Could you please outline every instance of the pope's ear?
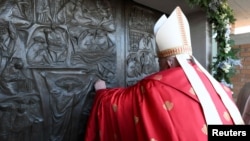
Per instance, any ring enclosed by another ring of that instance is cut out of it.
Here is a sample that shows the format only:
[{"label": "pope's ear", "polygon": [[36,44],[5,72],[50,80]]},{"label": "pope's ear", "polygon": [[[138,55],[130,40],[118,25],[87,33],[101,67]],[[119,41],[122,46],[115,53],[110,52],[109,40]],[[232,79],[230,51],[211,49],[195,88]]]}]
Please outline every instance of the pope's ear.
[{"label": "pope's ear", "polygon": [[166,60],[166,65],[170,66],[168,67],[171,68],[173,67],[173,60],[169,58],[169,59]]}]

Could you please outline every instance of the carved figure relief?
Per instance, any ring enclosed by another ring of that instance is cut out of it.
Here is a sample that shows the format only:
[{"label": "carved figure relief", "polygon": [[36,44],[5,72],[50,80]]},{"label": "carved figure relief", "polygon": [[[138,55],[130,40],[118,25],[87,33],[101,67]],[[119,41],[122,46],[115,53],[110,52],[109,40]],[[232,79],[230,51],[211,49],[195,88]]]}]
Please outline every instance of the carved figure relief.
[{"label": "carved figure relief", "polygon": [[127,86],[131,85],[135,83],[146,76],[151,74],[157,71],[158,69],[158,65],[157,63],[155,41],[154,37],[152,33],[152,28],[154,24],[155,19],[154,18],[154,13],[152,13],[152,11],[136,6],[134,6],[130,9],[128,26],[129,28],[129,45],[127,54]]},{"label": "carved figure relief", "polygon": [[32,66],[36,65],[37,66],[52,65],[66,64],[67,60],[68,52],[68,39],[67,41],[68,36],[67,31],[63,28],[59,27],[55,27],[51,28],[52,27],[47,27],[37,26],[32,34],[32,40],[28,40],[28,45],[26,49],[27,51],[27,63]]},{"label": "carved figure relief", "polygon": [[40,99],[38,94],[24,94],[22,95],[18,95],[11,97],[6,98],[2,98],[0,101],[0,140],[3,141],[9,141],[13,140],[22,141],[27,141],[32,139],[30,138],[37,138],[37,140],[42,140],[43,136],[43,133],[36,132],[34,131],[39,131],[43,130],[42,125],[43,121],[43,117],[41,114]]},{"label": "carved figure relief", "polygon": [[[115,32],[114,10],[109,0],[99,0],[95,1],[89,0],[2,0],[0,3],[0,104],[0,118],[1,123],[0,128],[0,141],[21,141],[40,140],[59,141],[80,140],[84,133],[84,127],[78,124],[86,125],[86,115],[89,111],[92,100],[86,98],[93,98],[93,83],[98,77],[111,83],[115,81],[116,77],[116,46],[113,33]],[[49,131],[43,131],[46,127]],[[34,127],[37,127],[35,131]]]},{"label": "carved figure relief", "polygon": [[48,103],[51,115],[50,118],[51,126],[49,127],[50,135],[49,140],[71,140],[70,135],[75,134],[76,137],[78,135],[73,132],[71,126],[75,124],[79,124],[79,118],[82,118],[78,116],[75,109],[81,109],[86,95],[90,93],[95,79],[91,78],[92,77],[81,72],[72,72],[70,73],[66,71],[56,71],[48,71],[44,72],[44,71],[40,72],[41,76],[45,79],[45,84],[48,89]]},{"label": "carved figure relief", "polygon": [[[154,40],[151,32],[152,26],[155,21],[153,12],[139,6],[134,6],[130,9],[125,9],[123,3],[135,5],[131,1],[115,0],[1,0],[0,3],[0,141],[79,141],[83,139],[88,116],[95,93],[93,86],[95,81],[99,78],[105,80],[109,86],[116,85],[119,78],[122,73],[117,74],[117,62],[122,63],[123,68],[118,68],[126,70],[127,77],[124,81],[124,85],[135,82],[143,77],[155,71],[155,49]],[[122,57],[117,57],[117,52],[123,49],[119,46],[126,40],[122,41],[117,36],[127,35],[130,42],[125,45],[126,51]],[[126,27],[122,27],[124,25],[121,19],[127,18],[121,13],[129,11],[131,17],[126,22],[129,26],[129,33],[125,32]],[[120,30],[121,27],[124,31]]]}]

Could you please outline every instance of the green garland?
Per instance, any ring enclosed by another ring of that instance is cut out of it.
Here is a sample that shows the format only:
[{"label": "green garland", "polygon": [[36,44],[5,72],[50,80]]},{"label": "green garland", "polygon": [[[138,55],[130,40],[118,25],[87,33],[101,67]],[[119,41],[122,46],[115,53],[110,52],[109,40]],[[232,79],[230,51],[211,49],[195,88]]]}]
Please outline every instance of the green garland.
[{"label": "green garland", "polygon": [[214,57],[214,62],[212,62],[211,69],[214,78],[232,88],[232,85],[230,79],[236,72],[236,66],[241,65],[240,61],[236,55],[237,55],[238,50],[230,48],[234,45],[234,41],[230,38],[230,26],[234,23],[236,19],[234,18],[233,11],[229,6],[227,2],[227,0],[187,0],[191,7],[192,6],[198,6],[205,10],[205,11],[207,15],[208,21],[212,27],[214,33],[213,37],[217,43],[217,56]]}]

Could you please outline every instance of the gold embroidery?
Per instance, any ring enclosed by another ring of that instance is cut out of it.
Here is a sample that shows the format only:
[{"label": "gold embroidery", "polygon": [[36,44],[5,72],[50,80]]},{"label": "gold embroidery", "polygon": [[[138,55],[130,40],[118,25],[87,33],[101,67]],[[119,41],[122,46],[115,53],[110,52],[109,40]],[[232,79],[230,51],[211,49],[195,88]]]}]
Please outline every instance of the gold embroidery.
[{"label": "gold embroidery", "polygon": [[139,117],[135,116],[134,119],[136,125],[139,121]]},{"label": "gold embroidery", "polygon": [[155,75],[154,78],[156,80],[161,80],[162,79],[162,75]]},{"label": "gold embroidery", "polygon": [[117,134],[115,133],[114,135],[114,139],[117,140]]},{"label": "gold embroidery", "polygon": [[189,91],[192,95],[196,95],[194,89],[191,87]]},{"label": "gold embroidery", "polygon": [[178,11],[176,11],[177,13],[177,17],[179,25],[180,30],[181,28],[181,32],[182,40],[184,45],[188,45],[187,36],[186,35],[184,23],[182,15],[182,12],[180,8],[178,6],[176,10]]},{"label": "gold embroidery", "polygon": [[171,56],[184,53],[191,54],[192,54],[192,48],[190,46],[184,45],[182,46],[173,48],[164,50],[158,52],[158,56],[161,57]]},{"label": "gold embroidery", "polygon": [[99,130],[99,134],[100,140],[102,138],[102,134],[101,130]]},{"label": "gold embroidery", "polygon": [[117,106],[118,105],[114,104],[112,106],[114,112],[117,112]]},{"label": "gold embroidery", "polygon": [[172,110],[173,106],[174,106],[172,102],[168,101],[165,101],[164,106],[163,104],[163,108],[166,110],[170,110],[168,111]]},{"label": "gold embroidery", "polygon": [[224,111],[223,116],[227,121],[230,121],[231,120],[230,116],[228,112],[225,112]]},{"label": "gold embroidery", "polygon": [[206,127],[205,123],[201,129],[203,133],[207,135],[208,130],[207,132],[207,125]]},{"label": "gold embroidery", "polygon": [[141,86],[141,91],[144,95],[145,89],[144,91],[144,86]]}]

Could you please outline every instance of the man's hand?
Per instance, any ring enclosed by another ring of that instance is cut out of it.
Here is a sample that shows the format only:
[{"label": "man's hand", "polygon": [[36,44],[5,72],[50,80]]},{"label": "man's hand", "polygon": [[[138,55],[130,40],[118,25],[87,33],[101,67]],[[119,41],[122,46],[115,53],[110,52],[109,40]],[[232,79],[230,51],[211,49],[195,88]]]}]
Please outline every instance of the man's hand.
[{"label": "man's hand", "polygon": [[95,89],[95,90],[106,89],[106,85],[105,81],[104,81],[100,79],[98,79],[95,83],[94,85]]}]

